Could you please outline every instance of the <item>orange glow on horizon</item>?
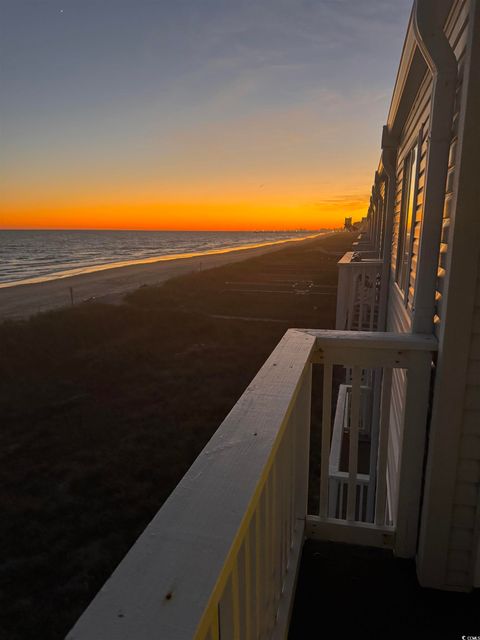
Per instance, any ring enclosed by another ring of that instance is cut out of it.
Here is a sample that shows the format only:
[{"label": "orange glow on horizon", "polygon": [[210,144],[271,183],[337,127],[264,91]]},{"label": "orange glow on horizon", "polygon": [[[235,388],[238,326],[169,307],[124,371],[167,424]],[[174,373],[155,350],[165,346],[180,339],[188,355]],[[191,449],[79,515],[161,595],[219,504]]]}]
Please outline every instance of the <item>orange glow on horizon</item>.
[{"label": "orange glow on horizon", "polygon": [[262,202],[179,202],[132,204],[105,203],[95,206],[90,203],[62,206],[57,205],[37,207],[13,206],[0,212],[0,229],[105,229],[202,231],[219,230],[227,231],[274,230],[278,231],[295,229],[316,230],[322,228],[337,228],[343,225],[345,216],[351,216],[355,219],[365,215],[369,199],[365,196],[332,198],[314,203],[296,203],[285,201],[276,203]]}]

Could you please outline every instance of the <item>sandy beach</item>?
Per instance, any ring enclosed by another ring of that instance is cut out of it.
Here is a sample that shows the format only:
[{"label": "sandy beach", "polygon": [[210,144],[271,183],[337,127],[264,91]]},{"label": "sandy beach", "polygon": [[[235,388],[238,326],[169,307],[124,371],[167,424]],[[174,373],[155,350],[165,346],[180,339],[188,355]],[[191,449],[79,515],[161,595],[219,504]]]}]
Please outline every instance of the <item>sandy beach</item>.
[{"label": "sandy beach", "polygon": [[249,247],[217,253],[212,252],[192,257],[164,259],[109,268],[102,267],[97,271],[28,284],[21,284],[0,288],[0,320],[29,317],[33,314],[72,305],[72,294],[74,304],[80,304],[95,300],[110,303],[116,302],[129,292],[144,285],[156,285],[178,276],[241,261],[285,248],[294,244],[315,242],[320,236],[327,237],[330,233],[326,233],[302,240],[291,240],[259,247]]}]

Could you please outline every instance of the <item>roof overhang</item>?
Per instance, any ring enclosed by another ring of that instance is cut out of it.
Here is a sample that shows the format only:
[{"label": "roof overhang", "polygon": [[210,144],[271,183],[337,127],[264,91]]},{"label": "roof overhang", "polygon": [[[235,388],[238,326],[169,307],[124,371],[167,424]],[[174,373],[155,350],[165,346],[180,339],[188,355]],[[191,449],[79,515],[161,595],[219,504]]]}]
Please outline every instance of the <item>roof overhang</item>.
[{"label": "roof overhang", "polygon": [[[406,121],[425,76],[430,69],[418,44],[415,26],[415,15],[416,5],[420,0],[416,0],[412,9],[408,25],[407,32],[403,47],[386,124],[382,138],[382,149],[397,147]],[[454,0],[439,0],[436,10],[436,19],[444,25],[451,11]],[[383,151],[377,168],[380,175],[385,175],[384,168]]]}]

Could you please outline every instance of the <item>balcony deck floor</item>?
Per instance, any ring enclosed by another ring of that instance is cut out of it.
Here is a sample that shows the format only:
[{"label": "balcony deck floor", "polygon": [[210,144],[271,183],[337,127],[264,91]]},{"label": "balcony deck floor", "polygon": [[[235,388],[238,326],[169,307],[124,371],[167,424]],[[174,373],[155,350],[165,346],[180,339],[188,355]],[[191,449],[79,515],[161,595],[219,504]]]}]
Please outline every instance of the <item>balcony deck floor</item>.
[{"label": "balcony deck floor", "polygon": [[370,640],[400,638],[404,639],[417,638],[461,639],[463,635],[480,636],[480,589],[470,594],[423,589],[418,585],[413,561],[395,558],[391,551],[326,542],[307,541],[304,546],[288,640],[304,640],[326,638],[366,638]]}]

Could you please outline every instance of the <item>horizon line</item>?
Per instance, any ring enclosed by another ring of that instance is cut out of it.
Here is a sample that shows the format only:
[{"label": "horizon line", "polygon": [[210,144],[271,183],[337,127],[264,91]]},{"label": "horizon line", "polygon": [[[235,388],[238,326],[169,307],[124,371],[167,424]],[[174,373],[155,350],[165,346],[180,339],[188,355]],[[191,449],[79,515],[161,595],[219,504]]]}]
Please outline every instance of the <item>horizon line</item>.
[{"label": "horizon line", "polygon": [[213,232],[236,233],[244,232],[264,233],[308,232],[313,231],[333,230],[341,228],[342,224],[337,226],[332,226],[313,228],[261,229],[262,228],[248,229],[226,229],[222,228],[214,229],[179,229],[161,228],[157,229],[141,228],[93,228],[88,227],[83,228],[39,227],[0,227],[0,231],[126,231],[130,232],[134,231],[143,232],[171,232],[175,233],[186,232],[196,232],[200,233]]}]

